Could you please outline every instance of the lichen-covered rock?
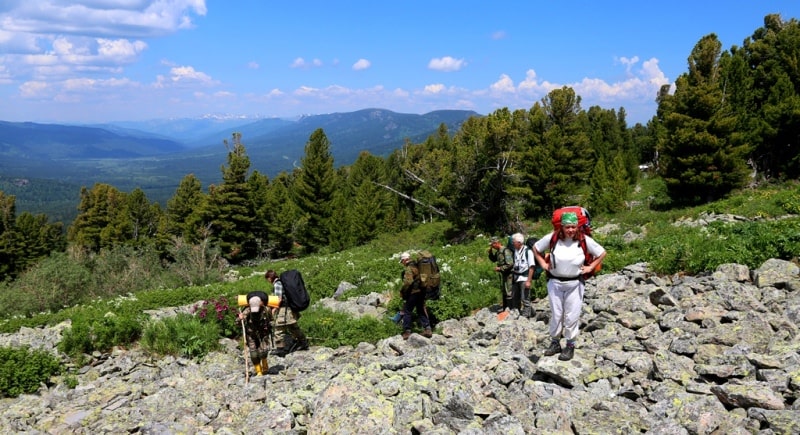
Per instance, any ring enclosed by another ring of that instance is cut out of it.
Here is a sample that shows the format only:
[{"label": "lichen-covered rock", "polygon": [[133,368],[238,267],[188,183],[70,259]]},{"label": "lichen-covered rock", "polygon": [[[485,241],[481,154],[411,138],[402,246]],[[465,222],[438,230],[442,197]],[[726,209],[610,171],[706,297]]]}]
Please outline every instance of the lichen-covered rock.
[{"label": "lichen-covered rock", "polygon": [[[587,281],[584,312],[574,358],[567,362],[543,355],[548,337],[549,307],[546,299],[533,301],[534,315],[527,319],[514,312],[500,322],[494,310],[484,309],[465,319],[441,321],[432,339],[416,334],[334,349],[318,346],[281,357],[270,356],[270,374],[245,380],[244,358],[237,341],[222,339],[222,349],[198,361],[172,357],[154,359],[135,347],[96,356],[92,363],[73,371],[79,385],[71,390],[59,377],[35,394],[0,399],[0,426],[4,433],[148,433],[427,434],[620,433],[691,434],[800,433],[800,300],[798,267],[790,262],[770,260],[753,272],[738,264],[721,265],[711,276],[655,276],[644,263],[627,266],[617,273],[602,275]],[[24,328],[14,334],[0,334],[0,346],[27,346],[54,352],[67,322],[48,328]],[[386,317],[384,299],[374,294],[357,298],[325,301],[324,306],[359,316]],[[156,319],[186,311],[192,306],[166,308],[148,313]]]}]

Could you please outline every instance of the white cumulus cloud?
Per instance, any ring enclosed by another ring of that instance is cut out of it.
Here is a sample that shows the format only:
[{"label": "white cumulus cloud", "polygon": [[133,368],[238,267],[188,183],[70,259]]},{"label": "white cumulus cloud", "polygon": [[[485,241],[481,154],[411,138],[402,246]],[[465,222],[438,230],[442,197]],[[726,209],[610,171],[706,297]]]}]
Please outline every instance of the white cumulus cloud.
[{"label": "white cumulus cloud", "polygon": [[462,59],[456,59],[449,56],[444,57],[431,59],[427,67],[432,70],[447,72],[457,71],[461,69],[466,66],[466,62]]},{"label": "white cumulus cloud", "polygon": [[359,59],[358,61],[353,64],[352,69],[358,71],[367,69],[371,66],[371,62],[369,60],[363,59]]}]

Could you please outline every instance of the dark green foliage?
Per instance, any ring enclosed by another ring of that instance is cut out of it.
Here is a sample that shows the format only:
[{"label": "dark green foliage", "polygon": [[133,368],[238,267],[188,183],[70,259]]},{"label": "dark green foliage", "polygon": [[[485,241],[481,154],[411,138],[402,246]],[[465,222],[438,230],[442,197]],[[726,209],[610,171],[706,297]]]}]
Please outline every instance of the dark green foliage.
[{"label": "dark green foliage", "polygon": [[135,342],[140,338],[143,327],[143,317],[125,312],[109,313],[101,317],[83,316],[73,319],[71,327],[64,330],[62,334],[62,341],[58,344],[59,351],[74,357],[78,357],[82,354],[89,354],[95,351],[107,352],[114,346],[124,346]]},{"label": "dark green foliage", "polygon": [[354,318],[344,313],[323,309],[305,311],[299,321],[300,326],[306,334],[312,344],[318,346],[325,346],[335,348],[341,346],[355,346],[363,342],[373,342],[398,334],[397,325],[386,319],[378,319],[367,316],[359,318]]},{"label": "dark green foliage", "polygon": [[146,326],[142,335],[141,344],[144,349],[156,355],[172,355],[200,359],[212,351],[219,349],[219,338],[220,332],[219,325],[215,322],[205,322],[195,316],[187,314],[178,314],[177,316],[151,322]]},{"label": "dark green foliage", "polygon": [[68,237],[70,242],[80,247],[93,252],[98,252],[103,248],[108,248],[125,241],[124,216],[120,216],[125,206],[125,194],[114,187],[107,184],[97,183],[90,189],[83,187],[80,193],[81,200],[79,207],[79,213],[75,220],[68,230]]},{"label": "dark green foliage", "polygon": [[223,180],[222,184],[209,187],[209,195],[207,207],[204,211],[204,221],[210,222],[211,232],[212,237],[220,247],[222,255],[230,261],[236,262],[255,257],[257,250],[257,244],[251,235],[255,218],[254,204],[251,200],[250,186],[247,182],[247,177],[250,166],[250,161],[244,146],[240,141],[241,135],[234,132],[232,145],[225,141],[229,149],[227,160],[228,166],[221,167]]},{"label": "dark green foliage", "polygon": [[273,258],[285,256],[291,252],[299,230],[298,226],[305,222],[301,212],[294,202],[291,196],[291,189],[295,179],[289,174],[282,172],[271,183],[264,199],[264,218],[268,239],[265,248],[269,257]]},{"label": "dark green foliage", "polygon": [[206,195],[202,192],[201,183],[192,173],[182,179],[173,197],[168,200],[165,212],[166,220],[166,230],[167,235],[183,239],[190,243],[197,243],[205,237],[201,212],[206,200]]},{"label": "dark green foliage", "polygon": [[304,247],[306,252],[314,252],[328,245],[330,240],[332,207],[334,192],[341,180],[337,179],[333,164],[333,158],[330,151],[330,143],[322,129],[317,129],[310,137],[305,148],[305,156],[301,161],[301,168],[297,173],[292,191],[294,201],[301,212],[304,219],[299,229],[299,243]]},{"label": "dark green foliage", "polygon": [[3,317],[15,315],[26,315],[46,311],[57,311],[69,306],[89,300],[93,296],[94,278],[90,270],[86,265],[72,259],[67,253],[57,252],[42,260],[15,281],[9,285],[8,291],[0,295],[1,300],[0,311]]},{"label": "dark green foliage", "polygon": [[32,350],[27,346],[19,348],[0,347],[0,397],[17,397],[22,394],[30,394],[38,391],[42,383],[48,384],[51,376],[61,373],[62,367],[57,357],[47,352],[39,350]]},{"label": "dark green foliage", "polygon": [[26,212],[16,217],[16,197],[0,192],[0,281],[7,279],[13,279],[41,259],[48,256],[51,252],[64,250],[66,243],[61,223],[49,224],[46,216],[42,214],[35,216]]}]

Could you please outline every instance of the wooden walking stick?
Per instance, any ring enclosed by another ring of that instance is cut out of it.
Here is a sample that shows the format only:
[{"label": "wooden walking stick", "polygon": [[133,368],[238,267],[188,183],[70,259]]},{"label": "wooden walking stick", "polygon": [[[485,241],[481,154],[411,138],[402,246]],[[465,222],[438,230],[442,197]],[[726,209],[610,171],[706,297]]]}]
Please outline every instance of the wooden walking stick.
[{"label": "wooden walking stick", "polygon": [[245,366],[245,374],[246,384],[250,383],[249,382],[249,369],[248,365],[249,355],[249,349],[246,343],[246,334],[245,323],[244,319],[241,320],[243,335],[243,350]]}]

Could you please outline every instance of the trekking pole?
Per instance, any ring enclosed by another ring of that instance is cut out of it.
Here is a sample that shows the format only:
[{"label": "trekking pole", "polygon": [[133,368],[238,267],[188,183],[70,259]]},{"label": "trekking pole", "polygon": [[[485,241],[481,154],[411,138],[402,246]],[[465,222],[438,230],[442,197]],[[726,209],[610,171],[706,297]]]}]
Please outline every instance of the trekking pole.
[{"label": "trekking pole", "polygon": [[249,369],[248,365],[249,353],[249,349],[246,343],[246,334],[245,323],[244,319],[241,320],[243,335],[243,351],[245,367],[245,376],[246,384],[250,383],[249,382]]}]

